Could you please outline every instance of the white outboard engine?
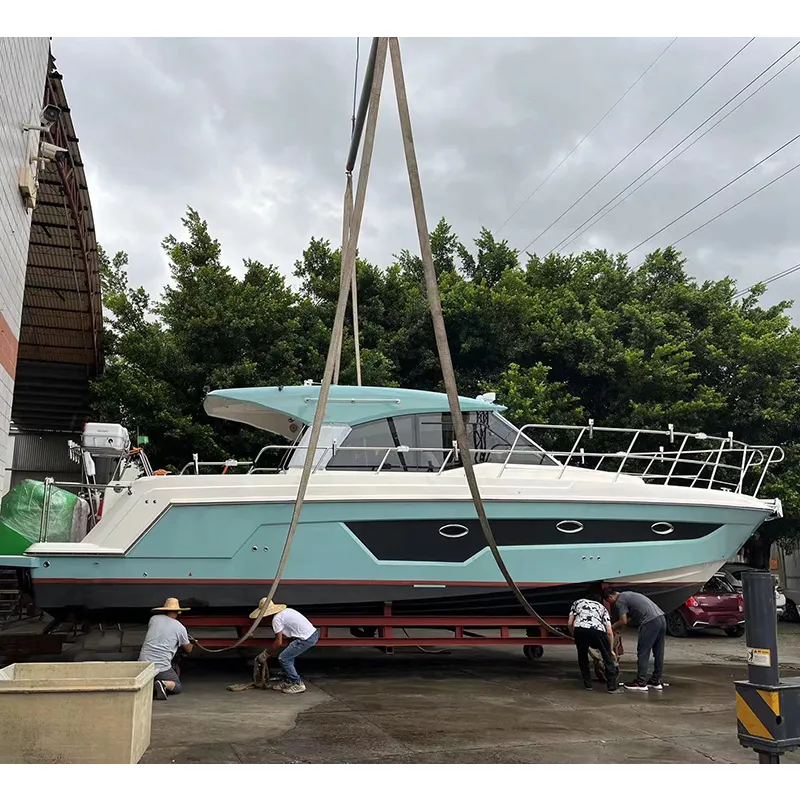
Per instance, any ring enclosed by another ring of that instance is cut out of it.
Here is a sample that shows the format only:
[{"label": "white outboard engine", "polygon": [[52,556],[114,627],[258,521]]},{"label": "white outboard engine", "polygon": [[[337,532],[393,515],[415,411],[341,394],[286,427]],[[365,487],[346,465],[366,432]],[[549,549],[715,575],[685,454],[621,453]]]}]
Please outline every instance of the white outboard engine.
[{"label": "white outboard engine", "polygon": [[119,424],[101,423],[86,423],[82,436],[82,449],[94,456],[118,458],[127,455],[130,450],[130,438],[128,430]]}]

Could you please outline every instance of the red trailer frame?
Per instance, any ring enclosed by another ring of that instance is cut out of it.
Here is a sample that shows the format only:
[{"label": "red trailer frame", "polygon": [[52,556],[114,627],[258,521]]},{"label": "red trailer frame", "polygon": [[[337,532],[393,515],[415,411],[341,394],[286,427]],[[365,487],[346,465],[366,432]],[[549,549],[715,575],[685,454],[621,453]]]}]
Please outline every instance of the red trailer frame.
[{"label": "red trailer frame", "polygon": [[[435,646],[440,647],[473,646],[521,646],[526,656],[536,659],[542,655],[544,645],[573,644],[573,640],[564,636],[558,636],[530,617],[510,616],[483,617],[445,616],[428,617],[392,615],[391,604],[386,604],[383,616],[337,616],[311,615],[311,622],[321,631],[317,646],[340,647],[378,647],[392,653],[395,647]],[[248,617],[216,616],[183,616],[181,620],[203,647],[228,647],[236,643],[253,623]],[[269,646],[273,639],[268,620],[263,620],[256,633],[240,647],[262,649]],[[566,630],[566,617],[544,618],[549,625]],[[235,629],[236,637],[208,634],[207,629]],[[409,635],[408,629],[431,631],[431,635]],[[332,630],[346,628],[349,635],[335,635]],[[449,631],[450,636],[434,635],[441,630]],[[352,634],[353,629],[361,629],[361,634]]]}]

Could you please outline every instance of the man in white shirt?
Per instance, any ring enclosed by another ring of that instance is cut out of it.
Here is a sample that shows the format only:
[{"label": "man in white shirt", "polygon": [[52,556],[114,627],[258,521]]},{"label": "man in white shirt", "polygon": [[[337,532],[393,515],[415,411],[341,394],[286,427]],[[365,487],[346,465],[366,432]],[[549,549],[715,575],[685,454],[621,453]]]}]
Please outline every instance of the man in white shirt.
[{"label": "man in white shirt", "polygon": [[[296,694],[306,691],[306,686],[297,672],[294,663],[295,659],[315,645],[319,638],[319,632],[303,614],[284,605],[271,602],[262,616],[272,616],[272,627],[275,634],[274,644],[267,650],[269,654],[279,653],[278,658],[287,680],[272,687],[287,694]],[[266,603],[266,598],[262,598],[257,609],[250,614],[251,619],[256,619]]]},{"label": "man in white shirt", "polygon": [[192,651],[193,645],[186,629],[177,619],[179,612],[190,610],[181,607],[177,598],[168,598],[163,606],[151,610],[156,613],[150,620],[145,639],[139,654],[139,661],[154,663],[158,671],[154,683],[154,694],[157,699],[166,700],[169,694],[180,694],[182,688],[180,678],[172,662],[179,647],[187,654]]}]

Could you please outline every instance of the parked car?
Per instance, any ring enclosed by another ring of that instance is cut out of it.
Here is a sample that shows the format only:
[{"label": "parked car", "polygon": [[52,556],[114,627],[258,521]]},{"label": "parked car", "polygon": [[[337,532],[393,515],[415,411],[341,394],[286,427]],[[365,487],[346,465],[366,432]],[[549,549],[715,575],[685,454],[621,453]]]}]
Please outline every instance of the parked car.
[{"label": "parked car", "polygon": [[[743,593],[742,574],[747,571],[751,571],[755,568],[736,562],[728,562],[722,568],[720,572],[731,586],[740,593]],[[779,578],[775,574],[775,591],[776,609],[778,618],[782,618],[785,614],[787,602],[786,598],[779,585]]]},{"label": "parked car", "polygon": [[722,573],[716,573],[700,591],[691,597],[681,606],[666,616],[667,631],[671,636],[684,637],[693,630],[722,629],[728,636],[735,637],[743,636],[744,630],[744,603],[742,594],[735,589]]}]

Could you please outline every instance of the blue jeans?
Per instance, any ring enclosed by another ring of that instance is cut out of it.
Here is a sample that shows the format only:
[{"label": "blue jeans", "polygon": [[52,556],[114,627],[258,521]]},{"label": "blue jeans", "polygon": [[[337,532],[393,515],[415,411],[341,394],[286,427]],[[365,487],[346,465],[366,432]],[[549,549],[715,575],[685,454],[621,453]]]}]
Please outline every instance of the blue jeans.
[{"label": "blue jeans", "polygon": [[318,642],[319,636],[318,630],[305,640],[294,640],[278,654],[278,659],[287,677],[287,682],[291,684],[298,684],[303,681],[295,669],[294,662],[297,657],[311,648]]}]

